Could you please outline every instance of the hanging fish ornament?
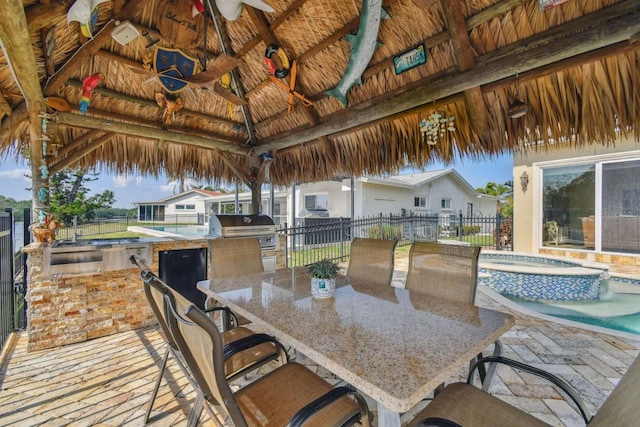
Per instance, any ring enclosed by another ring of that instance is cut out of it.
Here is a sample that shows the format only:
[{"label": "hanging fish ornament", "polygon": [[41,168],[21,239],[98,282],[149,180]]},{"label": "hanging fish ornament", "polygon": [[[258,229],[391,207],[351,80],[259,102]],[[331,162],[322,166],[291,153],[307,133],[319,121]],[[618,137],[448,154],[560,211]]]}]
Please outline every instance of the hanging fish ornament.
[{"label": "hanging fish ornament", "polygon": [[350,35],[345,36],[345,40],[349,42],[351,46],[348,64],[341,80],[335,88],[325,92],[326,95],[335,97],[346,107],[348,104],[347,93],[351,87],[357,84],[362,84],[361,76],[366,69],[377,47],[381,44],[377,40],[378,33],[381,19],[390,19],[389,15],[382,7],[382,0],[363,0],[363,3],[357,35]]},{"label": "hanging fish ornament", "polygon": [[87,112],[90,102],[91,91],[98,85],[103,77],[100,73],[95,73],[95,74],[85,77],[82,84],[83,92],[80,103],[80,112],[83,116]]}]

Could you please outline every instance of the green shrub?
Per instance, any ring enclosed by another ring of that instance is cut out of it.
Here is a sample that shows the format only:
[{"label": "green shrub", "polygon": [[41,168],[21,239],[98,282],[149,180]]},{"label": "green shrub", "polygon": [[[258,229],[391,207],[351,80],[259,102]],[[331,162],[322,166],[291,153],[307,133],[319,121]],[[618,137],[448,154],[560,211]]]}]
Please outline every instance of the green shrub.
[{"label": "green shrub", "polygon": [[398,226],[383,225],[381,229],[380,226],[375,226],[371,227],[366,230],[368,237],[372,239],[398,240],[402,239],[402,228]]}]

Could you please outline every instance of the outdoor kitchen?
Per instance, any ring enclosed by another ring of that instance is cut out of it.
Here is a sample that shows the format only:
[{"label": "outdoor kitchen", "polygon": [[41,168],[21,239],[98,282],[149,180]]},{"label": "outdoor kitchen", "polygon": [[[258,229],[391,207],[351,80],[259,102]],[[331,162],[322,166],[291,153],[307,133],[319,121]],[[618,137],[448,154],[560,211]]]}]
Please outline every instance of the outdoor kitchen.
[{"label": "outdoor kitchen", "polygon": [[183,265],[176,271],[168,271],[177,264],[161,265],[163,259],[169,259],[167,255],[192,250],[199,250],[205,253],[203,270],[206,279],[211,277],[210,259],[206,255],[209,238],[258,237],[261,243],[263,262],[266,270],[285,267],[284,235],[276,235],[273,222],[256,216],[231,215],[227,219],[212,221],[216,225],[204,239],[176,239],[156,237],[57,241],[53,243],[32,243],[23,249],[28,255],[27,327],[29,352],[82,341],[148,326],[155,323],[153,314],[145,299],[138,268],[129,261],[130,255],[135,255],[148,263],[152,270],[168,277],[177,277],[193,269]]}]

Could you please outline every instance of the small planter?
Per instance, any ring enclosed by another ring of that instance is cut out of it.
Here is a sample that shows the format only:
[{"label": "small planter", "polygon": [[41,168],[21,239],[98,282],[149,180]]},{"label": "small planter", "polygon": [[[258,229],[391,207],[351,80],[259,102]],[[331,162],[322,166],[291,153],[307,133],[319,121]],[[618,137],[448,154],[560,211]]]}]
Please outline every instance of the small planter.
[{"label": "small planter", "polygon": [[311,278],[311,292],[313,297],[318,298],[329,298],[334,296],[335,286],[335,279],[331,279]]},{"label": "small planter", "polygon": [[339,269],[338,265],[330,260],[325,259],[309,265],[309,272],[311,279],[311,292],[313,297],[318,298],[328,298],[333,297],[335,289],[335,279],[338,275]]}]

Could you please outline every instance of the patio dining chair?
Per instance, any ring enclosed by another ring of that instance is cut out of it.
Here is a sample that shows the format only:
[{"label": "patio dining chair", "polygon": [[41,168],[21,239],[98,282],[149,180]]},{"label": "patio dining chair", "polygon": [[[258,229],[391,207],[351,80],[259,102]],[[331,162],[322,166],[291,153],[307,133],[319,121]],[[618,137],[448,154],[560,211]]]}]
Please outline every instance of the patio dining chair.
[{"label": "patio dining chair", "polygon": [[[452,383],[420,412],[407,427],[425,427],[429,426],[456,427],[486,427],[517,426],[521,427],[538,426],[549,426],[549,424],[518,408],[471,385],[473,370],[466,382]],[[640,355],[631,365],[625,374],[593,417],[590,414],[578,392],[560,378],[543,370],[511,359],[500,357],[488,357],[475,363],[479,366],[487,362],[500,363],[545,379],[559,388],[563,393],[563,397],[568,398],[582,417],[586,425],[593,427],[628,426],[637,425],[640,415],[640,406],[637,401],[640,379]]]},{"label": "patio dining chair", "polygon": [[478,259],[480,251],[480,247],[433,243],[429,242],[413,242],[409,252],[409,264],[405,287],[409,290],[452,301],[469,304],[474,304],[477,284],[478,266]]},{"label": "patio dining chair", "polygon": [[[216,239],[210,239],[208,243],[208,247],[212,271],[212,278],[217,279],[221,279],[251,274],[263,273],[264,269],[260,244],[257,238],[254,237],[250,238]],[[236,315],[237,325],[246,325],[252,322],[241,316]],[[218,303],[209,297],[205,303],[205,307],[210,308]],[[228,329],[231,325],[223,319],[225,324],[224,328]]]},{"label": "patio dining chair", "polygon": [[[197,383],[199,399],[208,406],[221,407],[236,427],[261,426],[321,427],[340,426],[350,426],[357,422],[366,427],[370,426],[368,407],[363,397],[352,389],[344,387],[335,388],[321,377],[302,365],[295,362],[286,363],[240,389],[234,393],[223,373],[225,361],[237,351],[238,346],[224,344],[219,329],[203,311],[191,304],[183,314],[172,302],[170,294],[165,294],[166,305],[171,309],[170,327],[187,364],[193,373]],[[200,415],[192,412],[188,425],[197,425]]]},{"label": "patio dining chair", "polygon": [[[409,264],[405,287],[411,291],[455,302],[474,305],[477,287],[478,267],[478,261],[481,248],[479,247],[449,244],[443,244],[428,242],[413,242],[409,252]],[[487,372],[482,364],[478,370],[484,389],[488,392],[496,368],[496,364],[490,364]],[[502,352],[502,345],[498,339],[494,344],[493,356],[500,356]],[[481,352],[470,362],[472,363],[484,356]]]},{"label": "patio dining chair", "polygon": [[349,264],[347,270],[347,276],[353,280],[364,282],[370,285],[390,286],[392,278],[395,258],[394,252],[397,244],[397,240],[392,240],[361,238],[354,238],[351,243]]},{"label": "patio dining chair", "polygon": [[[178,306],[184,309],[192,303],[165,283],[154,273],[137,256],[131,256],[130,261],[141,269],[141,274],[145,295],[159,325],[166,344],[166,348],[156,382],[145,413],[144,423],[147,423],[165,371],[169,355],[173,357],[189,382],[195,389],[196,385],[191,374],[185,364],[184,359],[177,345],[169,326],[166,306],[163,296],[169,293]],[[226,379],[232,381],[274,360],[278,360],[281,365],[288,361],[286,350],[280,343],[273,338],[265,334],[256,334],[248,328],[238,327],[221,333],[224,344],[244,342],[244,347],[226,360],[224,368]],[[229,311],[224,307],[213,307],[210,311]]]}]

